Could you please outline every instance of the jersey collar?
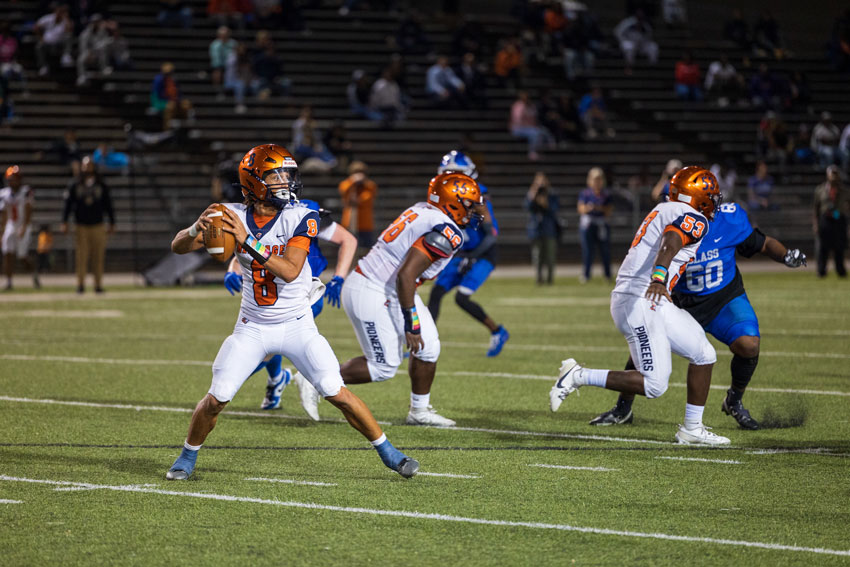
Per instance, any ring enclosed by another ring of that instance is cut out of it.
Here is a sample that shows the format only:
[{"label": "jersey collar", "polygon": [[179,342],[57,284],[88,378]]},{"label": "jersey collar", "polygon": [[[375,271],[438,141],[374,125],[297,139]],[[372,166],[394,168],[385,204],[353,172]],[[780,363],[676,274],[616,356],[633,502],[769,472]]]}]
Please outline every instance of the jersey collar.
[{"label": "jersey collar", "polygon": [[246,211],[246,222],[249,233],[254,237],[259,240],[272,229],[282,212],[282,209],[278,210],[275,216],[261,228],[257,226],[253,216],[254,210],[252,205]]}]

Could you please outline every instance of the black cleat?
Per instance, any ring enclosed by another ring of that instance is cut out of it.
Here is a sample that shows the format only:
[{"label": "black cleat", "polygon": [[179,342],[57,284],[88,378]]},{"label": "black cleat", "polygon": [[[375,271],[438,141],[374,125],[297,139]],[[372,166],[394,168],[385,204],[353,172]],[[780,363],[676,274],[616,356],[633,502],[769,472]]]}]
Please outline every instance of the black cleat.
[{"label": "black cleat", "polygon": [[760,427],[758,422],[752,418],[748,410],[743,405],[741,400],[731,401],[727,395],[722,404],[722,411],[726,414],[732,416],[738,423],[742,429],[753,430],[758,430]]},{"label": "black cleat", "polygon": [[631,424],[633,421],[633,411],[629,408],[625,413],[616,406],[614,408],[597,416],[589,422],[590,425],[607,426],[614,425]]}]

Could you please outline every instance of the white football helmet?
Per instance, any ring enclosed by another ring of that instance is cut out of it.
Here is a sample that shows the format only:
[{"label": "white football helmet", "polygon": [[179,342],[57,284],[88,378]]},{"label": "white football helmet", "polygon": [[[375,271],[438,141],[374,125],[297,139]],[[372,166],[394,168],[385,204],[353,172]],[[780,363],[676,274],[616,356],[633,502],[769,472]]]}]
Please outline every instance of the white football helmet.
[{"label": "white football helmet", "polygon": [[475,163],[467,156],[462,151],[454,150],[443,156],[440,164],[438,168],[438,174],[449,172],[463,173],[473,179],[477,179],[478,175]]}]

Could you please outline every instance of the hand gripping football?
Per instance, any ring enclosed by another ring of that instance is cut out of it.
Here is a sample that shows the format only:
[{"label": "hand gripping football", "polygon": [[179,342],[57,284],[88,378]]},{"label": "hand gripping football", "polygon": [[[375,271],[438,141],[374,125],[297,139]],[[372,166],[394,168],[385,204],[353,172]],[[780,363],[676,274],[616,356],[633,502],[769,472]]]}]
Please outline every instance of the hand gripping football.
[{"label": "hand gripping football", "polygon": [[224,205],[218,204],[216,212],[210,214],[211,224],[203,233],[203,241],[207,252],[216,260],[220,262],[226,262],[232,257],[236,248],[235,236],[223,230]]}]

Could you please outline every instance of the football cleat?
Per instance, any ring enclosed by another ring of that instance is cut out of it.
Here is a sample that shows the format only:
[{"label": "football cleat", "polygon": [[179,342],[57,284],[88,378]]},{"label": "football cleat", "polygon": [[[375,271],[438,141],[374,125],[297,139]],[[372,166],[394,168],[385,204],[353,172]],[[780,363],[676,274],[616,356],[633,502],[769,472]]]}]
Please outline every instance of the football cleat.
[{"label": "football cleat", "polygon": [[577,374],[582,368],[574,359],[570,358],[563,361],[559,371],[559,378],[550,391],[550,408],[552,412],[557,411],[567,396],[572,392],[577,390],[579,386],[573,382]]},{"label": "football cleat", "polygon": [[410,409],[404,424],[411,425],[426,426],[449,427],[455,426],[457,422],[439,415],[430,404],[427,408],[410,408]]},{"label": "football cleat", "polygon": [[192,473],[193,472],[198,451],[191,451],[185,448],[184,448],[166,475],[166,480],[187,480]]},{"label": "football cleat", "polygon": [[266,410],[276,409],[280,407],[282,393],[286,386],[291,382],[292,375],[289,369],[282,369],[281,373],[270,383],[267,385],[265,398],[261,405],[261,409]]},{"label": "football cleat", "polygon": [[489,350],[487,352],[487,357],[494,357],[499,354],[510,336],[508,332],[504,327],[500,326],[497,331],[491,334]]},{"label": "football cleat", "polygon": [[679,444],[708,445],[712,446],[729,445],[730,441],[728,438],[712,433],[709,427],[701,424],[693,429],[687,429],[684,425],[680,425],[675,437]]},{"label": "football cleat", "polygon": [[419,462],[409,457],[406,457],[397,465],[396,470],[402,477],[406,478],[410,478],[414,476],[418,472],[419,468]]},{"label": "football cleat", "polygon": [[620,411],[616,405],[614,408],[595,417],[589,423],[590,425],[603,426],[630,424],[633,422],[633,412],[630,408],[625,412]]},{"label": "football cleat", "polygon": [[299,389],[301,405],[310,418],[316,421],[320,421],[320,418],[317,407],[321,399],[320,395],[313,385],[298,371],[293,377],[293,380]]},{"label": "football cleat", "polygon": [[724,413],[733,417],[738,423],[741,428],[749,430],[758,430],[760,427],[758,422],[753,418],[751,416],[749,412],[743,405],[741,400],[734,401],[730,401],[728,395],[724,400],[721,408]]}]

